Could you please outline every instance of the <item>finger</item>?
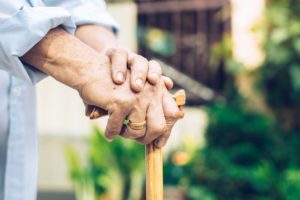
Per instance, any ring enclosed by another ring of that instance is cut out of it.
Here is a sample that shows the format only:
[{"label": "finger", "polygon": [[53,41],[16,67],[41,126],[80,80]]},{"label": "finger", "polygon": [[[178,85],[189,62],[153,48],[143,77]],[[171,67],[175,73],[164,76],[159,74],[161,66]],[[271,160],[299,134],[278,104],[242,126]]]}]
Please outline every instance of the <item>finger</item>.
[{"label": "finger", "polygon": [[143,124],[144,121],[145,123],[146,118],[146,114],[147,108],[146,106],[138,108],[136,106],[132,112],[131,112],[127,118],[129,121],[129,123],[124,130],[124,132],[120,135],[123,137],[129,139],[135,139],[143,137],[145,135],[146,127],[140,130],[137,130],[137,128],[135,128],[133,123]]},{"label": "finger", "polygon": [[115,84],[123,84],[126,79],[127,67],[127,61],[128,55],[126,50],[118,48],[119,49],[110,49],[107,51],[107,55],[110,59],[111,60],[112,74],[112,79]]},{"label": "finger", "polygon": [[148,109],[147,112],[146,117],[147,121],[146,128],[146,133],[144,137],[140,138],[137,139],[137,141],[144,144],[148,144],[152,143],[155,139],[164,134],[166,129],[166,121],[164,115],[162,106],[160,101],[160,105],[158,104],[151,104]]},{"label": "finger", "polygon": [[180,117],[180,111],[173,97],[169,92],[165,91],[163,98],[163,105],[164,115],[166,119],[166,129],[165,133],[155,140],[155,145],[159,148],[161,148],[167,143],[168,139],[169,138],[173,127],[177,121]]},{"label": "finger", "polygon": [[129,60],[129,64],[131,71],[131,88],[134,92],[138,92],[142,91],[143,88],[145,83],[148,71],[148,60],[145,58],[139,55],[136,55]]},{"label": "finger", "polygon": [[162,70],[160,65],[157,61],[153,60],[152,60],[150,61],[149,62],[149,66],[147,78],[148,82],[154,85],[158,83],[160,81],[162,73]]},{"label": "finger", "polygon": [[112,141],[116,136],[120,134],[121,131],[123,126],[123,122],[126,118],[126,114],[125,116],[124,112],[118,111],[113,111],[109,116],[108,122],[106,127],[105,134],[106,138],[110,141]]},{"label": "finger", "polygon": [[174,84],[171,78],[170,78],[166,76],[162,76],[162,78],[167,89],[169,90],[173,88]]}]

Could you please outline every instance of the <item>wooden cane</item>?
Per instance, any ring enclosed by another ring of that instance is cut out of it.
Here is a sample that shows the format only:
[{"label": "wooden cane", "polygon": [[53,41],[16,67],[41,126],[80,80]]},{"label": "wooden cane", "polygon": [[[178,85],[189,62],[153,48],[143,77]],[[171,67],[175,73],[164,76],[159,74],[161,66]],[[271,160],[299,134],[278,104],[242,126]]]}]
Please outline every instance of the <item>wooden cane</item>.
[{"label": "wooden cane", "polygon": [[[157,147],[153,142],[152,144],[150,144],[146,145],[146,200],[163,200],[163,162],[162,149]],[[186,100],[186,96],[184,90],[180,90],[173,95],[173,96],[176,103],[180,110],[179,112],[180,118],[183,118],[184,114],[182,110],[182,106],[185,104]],[[86,115],[90,117],[90,119],[95,119],[100,117],[106,114],[106,112],[102,109],[91,106],[87,106],[86,113]]]}]

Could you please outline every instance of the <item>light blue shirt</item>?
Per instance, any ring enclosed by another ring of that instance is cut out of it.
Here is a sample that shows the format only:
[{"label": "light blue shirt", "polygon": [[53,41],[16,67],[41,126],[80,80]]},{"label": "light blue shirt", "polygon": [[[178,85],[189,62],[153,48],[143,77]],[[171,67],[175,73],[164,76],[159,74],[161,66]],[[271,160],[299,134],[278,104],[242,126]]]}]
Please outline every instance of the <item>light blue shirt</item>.
[{"label": "light blue shirt", "polygon": [[0,200],[34,200],[36,196],[38,164],[38,137],[36,129],[35,110],[35,95],[34,84],[46,76],[46,75],[36,69],[21,62],[19,58],[29,50],[46,35],[49,30],[58,26],[62,27],[72,35],[76,29],[76,26],[83,24],[97,24],[105,26],[117,32],[117,24],[107,12],[104,0],[0,0]]}]

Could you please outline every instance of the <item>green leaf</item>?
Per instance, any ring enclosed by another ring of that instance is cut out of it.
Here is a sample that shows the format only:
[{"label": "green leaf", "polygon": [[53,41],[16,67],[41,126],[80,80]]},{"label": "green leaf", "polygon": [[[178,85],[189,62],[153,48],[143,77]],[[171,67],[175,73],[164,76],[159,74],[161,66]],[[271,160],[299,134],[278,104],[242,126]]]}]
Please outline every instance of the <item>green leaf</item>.
[{"label": "green leaf", "polygon": [[298,92],[300,91],[300,65],[296,65],[298,64],[294,65],[290,68],[289,72],[291,79],[292,85],[294,90]]}]

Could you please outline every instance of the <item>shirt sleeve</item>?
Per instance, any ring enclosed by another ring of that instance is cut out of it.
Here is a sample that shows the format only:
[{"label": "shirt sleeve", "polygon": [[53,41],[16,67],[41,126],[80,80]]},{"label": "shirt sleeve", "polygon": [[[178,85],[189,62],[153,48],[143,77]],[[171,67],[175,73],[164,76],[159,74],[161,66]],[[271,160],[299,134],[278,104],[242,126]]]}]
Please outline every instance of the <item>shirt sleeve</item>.
[{"label": "shirt sleeve", "polygon": [[119,30],[119,26],[118,25],[114,19],[108,12],[106,8],[106,5],[104,0],[44,0],[45,5],[48,6],[58,6],[62,7],[71,12],[74,21],[77,26],[84,24],[97,24],[101,25],[110,29],[115,33],[117,34]]},{"label": "shirt sleeve", "polygon": [[28,82],[35,83],[45,77],[45,74],[38,70],[21,62],[19,58],[27,52],[47,34],[49,30],[59,26],[61,26],[70,33],[74,33],[76,27],[71,17],[71,13],[62,8],[56,7],[45,7],[44,5],[40,4],[36,6],[28,3],[23,0],[13,0],[15,1],[0,0],[0,69],[4,70],[17,77]]}]

